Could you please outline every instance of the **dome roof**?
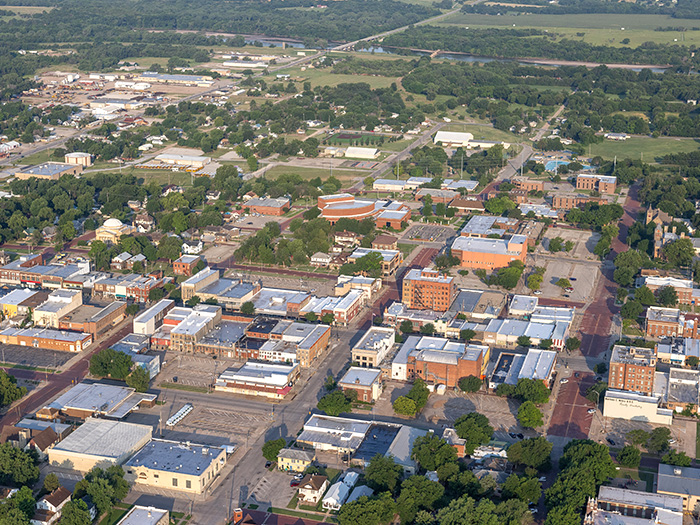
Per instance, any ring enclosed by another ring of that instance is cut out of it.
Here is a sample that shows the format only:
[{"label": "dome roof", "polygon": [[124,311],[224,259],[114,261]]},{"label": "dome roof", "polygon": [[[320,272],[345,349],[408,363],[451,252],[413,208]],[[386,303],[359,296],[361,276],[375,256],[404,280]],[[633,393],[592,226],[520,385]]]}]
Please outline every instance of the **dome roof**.
[{"label": "dome roof", "polygon": [[115,218],[111,218],[106,221],[103,225],[104,227],[111,228],[120,228],[124,225],[123,224],[120,220]]}]

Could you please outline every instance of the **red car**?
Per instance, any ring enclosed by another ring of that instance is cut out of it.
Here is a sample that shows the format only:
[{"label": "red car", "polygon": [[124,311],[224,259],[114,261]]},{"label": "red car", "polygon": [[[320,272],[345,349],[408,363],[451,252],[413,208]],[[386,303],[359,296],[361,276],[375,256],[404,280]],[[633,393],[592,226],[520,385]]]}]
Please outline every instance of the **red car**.
[{"label": "red car", "polygon": [[290,482],[290,487],[296,487],[300,485],[300,480],[294,479]]}]

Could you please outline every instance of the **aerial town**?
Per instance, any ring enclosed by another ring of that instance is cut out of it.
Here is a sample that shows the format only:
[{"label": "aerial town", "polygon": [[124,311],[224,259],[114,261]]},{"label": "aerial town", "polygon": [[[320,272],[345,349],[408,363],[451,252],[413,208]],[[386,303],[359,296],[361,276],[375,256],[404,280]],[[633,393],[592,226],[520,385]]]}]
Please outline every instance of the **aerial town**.
[{"label": "aerial town", "polygon": [[698,0],[612,3],[606,0],[517,2],[356,0],[329,3],[240,0],[235,10],[217,0],[191,5],[66,0],[62,5],[38,0],[0,8],[0,196],[0,525],[390,525],[696,525],[700,520],[700,112]]}]

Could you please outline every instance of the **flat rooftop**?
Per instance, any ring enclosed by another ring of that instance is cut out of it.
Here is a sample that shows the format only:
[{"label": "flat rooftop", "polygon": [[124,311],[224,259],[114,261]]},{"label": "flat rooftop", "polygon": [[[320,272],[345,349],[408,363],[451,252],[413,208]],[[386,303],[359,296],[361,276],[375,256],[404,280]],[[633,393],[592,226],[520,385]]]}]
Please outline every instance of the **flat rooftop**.
[{"label": "flat rooftop", "polygon": [[355,385],[365,387],[371,387],[381,376],[382,372],[380,369],[357,367],[351,367],[340,380],[338,383],[341,385],[351,386]]},{"label": "flat rooftop", "polygon": [[527,237],[520,235],[513,235],[510,240],[488,238],[468,237],[461,236],[455,239],[452,245],[453,250],[471,252],[499,254],[518,254],[519,252],[513,250],[509,250],[509,245],[524,245],[527,241]]},{"label": "flat rooftop", "polygon": [[155,399],[155,394],[137,393],[133,388],[101,383],[78,383],[47,406],[61,410],[74,409],[94,412],[113,418],[123,417],[136,407],[145,399]]},{"label": "flat rooftop", "polygon": [[404,280],[432,282],[443,284],[448,284],[453,282],[454,278],[450,276],[435,270],[413,268],[404,276]]},{"label": "flat rooftop", "polygon": [[170,511],[153,507],[133,506],[129,511],[116,525],[156,525],[167,516],[168,516]]},{"label": "flat rooftop", "polygon": [[85,422],[58,444],[54,446],[54,450],[90,456],[109,458],[116,460],[133,450],[146,438],[150,437],[153,429],[149,426],[110,420],[89,418]]},{"label": "flat rooftop", "polygon": [[230,321],[224,320],[215,328],[199,341],[199,344],[214,346],[232,346],[245,336],[245,330],[249,323],[242,322]]},{"label": "flat rooftop", "polygon": [[640,366],[655,366],[656,362],[656,353],[654,349],[639,347],[624,346],[620,345],[614,345],[610,361],[611,363],[617,363],[632,364]]},{"label": "flat rooftop", "polygon": [[152,470],[196,476],[202,475],[217,458],[224,452],[223,448],[206,445],[187,443],[157,439],[153,439],[124,464],[128,467],[144,466]]},{"label": "flat rooftop", "polygon": [[352,349],[357,350],[376,350],[382,345],[386,344],[387,340],[393,342],[395,339],[395,332],[392,328],[378,327],[371,327]]},{"label": "flat rooftop", "polygon": [[75,165],[62,163],[50,162],[44,163],[20,169],[20,173],[42,176],[52,176],[60,174],[71,169],[75,168]]},{"label": "flat rooftop", "polygon": [[382,250],[367,248],[358,248],[351,254],[350,258],[354,259],[358,259],[370,253],[376,253],[380,254],[385,262],[391,262],[401,253],[396,250]]}]

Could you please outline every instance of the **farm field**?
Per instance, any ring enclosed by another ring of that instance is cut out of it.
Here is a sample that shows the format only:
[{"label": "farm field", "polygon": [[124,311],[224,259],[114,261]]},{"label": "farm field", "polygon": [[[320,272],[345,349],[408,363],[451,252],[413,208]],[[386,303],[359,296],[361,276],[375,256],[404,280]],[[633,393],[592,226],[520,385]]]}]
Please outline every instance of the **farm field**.
[{"label": "farm field", "polygon": [[[510,28],[531,28],[540,29],[559,34],[564,38],[581,41],[596,45],[604,45],[622,47],[621,40],[628,38],[630,47],[636,47],[646,42],[694,45],[700,44],[700,20],[675,19],[665,15],[586,14],[551,15],[547,14],[517,14],[498,16],[460,13],[441,21],[435,25],[472,27],[483,28],[489,27]],[[654,31],[658,27],[683,27],[687,31]]]},{"label": "farm field", "polygon": [[618,159],[629,158],[636,160],[641,159],[643,153],[643,160],[649,163],[654,162],[656,158],[672,153],[683,153],[695,151],[700,149],[700,141],[695,139],[679,138],[664,138],[632,137],[627,140],[619,142],[609,140],[596,144],[590,145],[590,154],[593,156],[600,156],[606,159],[613,159],[616,155]]}]

